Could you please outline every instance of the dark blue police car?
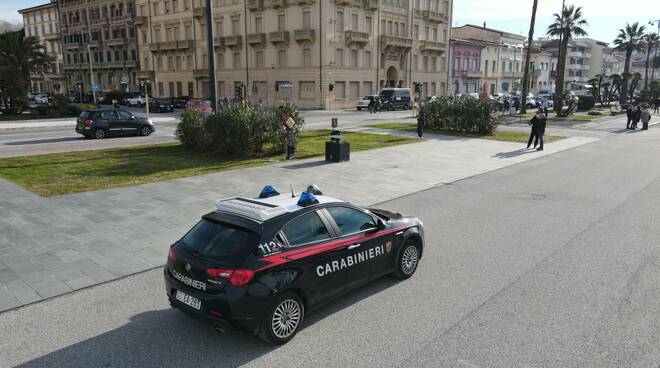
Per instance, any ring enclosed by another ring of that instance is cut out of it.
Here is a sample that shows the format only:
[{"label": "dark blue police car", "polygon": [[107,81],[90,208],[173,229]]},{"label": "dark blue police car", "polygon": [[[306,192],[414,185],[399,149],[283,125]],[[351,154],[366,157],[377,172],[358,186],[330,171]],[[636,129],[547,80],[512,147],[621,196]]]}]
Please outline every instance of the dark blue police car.
[{"label": "dark blue police car", "polygon": [[194,316],[209,320],[219,329],[224,330],[228,325],[256,334],[269,343],[281,344],[290,340],[302,326],[306,313],[346,292],[387,274],[403,279],[409,278],[415,271],[423,253],[424,233],[421,221],[384,210],[364,209],[324,195],[314,185],[298,196],[279,194],[273,187],[267,186],[257,199],[233,198],[218,201],[216,211],[207,214],[184,236],[170,248],[164,271],[166,289],[171,305]]}]

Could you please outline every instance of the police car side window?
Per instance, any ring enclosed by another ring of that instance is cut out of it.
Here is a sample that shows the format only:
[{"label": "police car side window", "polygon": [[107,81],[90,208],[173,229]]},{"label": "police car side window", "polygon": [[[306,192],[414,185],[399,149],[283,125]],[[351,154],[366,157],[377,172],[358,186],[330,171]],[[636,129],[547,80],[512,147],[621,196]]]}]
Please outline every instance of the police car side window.
[{"label": "police car side window", "polygon": [[325,225],[316,212],[310,212],[291,221],[283,227],[282,231],[290,246],[296,246],[331,238]]},{"label": "police car side window", "polygon": [[372,217],[360,211],[346,207],[330,207],[326,209],[331,215],[337,225],[340,229],[343,235],[351,234],[375,228],[376,226]]}]

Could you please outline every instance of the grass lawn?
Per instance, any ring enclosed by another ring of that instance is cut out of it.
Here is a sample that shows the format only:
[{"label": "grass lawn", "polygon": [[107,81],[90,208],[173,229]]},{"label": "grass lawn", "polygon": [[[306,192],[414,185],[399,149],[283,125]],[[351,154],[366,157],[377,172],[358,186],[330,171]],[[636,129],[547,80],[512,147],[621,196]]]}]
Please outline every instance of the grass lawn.
[{"label": "grass lawn", "polygon": [[[260,157],[245,159],[234,159],[220,156],[213,153],[204,154],[189,150],[177,143],[157,145],[86,151],[0,159],[0,176],[43,196],[51,196],[153,182],[268,164],[285,158],[283,154],[265,154]],[[342,132],[343,139],[351,144],[352,152],[418,142],[418,139],[406,138],[384,135],[349,132]],[[330,131],[302,131],[296,154],[298,159],[324,155],[324,142],[328,141]]]},{"label": "grass lawn", "polygon": [[[529,137],[529,133],[527,132],[506,131],[498,130],[492,135],[482,135],[474,133],[458,132],[443,130],[425,130],[425,132],[453,136],[460,136],[468,138],[474,138],[491,140],[524,143],[526,143]],[[416,124],[410,123],[400,123],[395,122],[391,123],[384,123],[371,125],[367,125],[367,127],[382,129],[389,129],[407,131],[416,131]],[[561,136],[546,135],[543,140],[548,143],[566,138]]]},{"label": "grass lawn", "polygon": [[603,116],[591,115],[571,115],[567,117],[557,118],[555,119],[560,120],[581,121],[590,121],[598,119],[604,117],[604,114]]}]

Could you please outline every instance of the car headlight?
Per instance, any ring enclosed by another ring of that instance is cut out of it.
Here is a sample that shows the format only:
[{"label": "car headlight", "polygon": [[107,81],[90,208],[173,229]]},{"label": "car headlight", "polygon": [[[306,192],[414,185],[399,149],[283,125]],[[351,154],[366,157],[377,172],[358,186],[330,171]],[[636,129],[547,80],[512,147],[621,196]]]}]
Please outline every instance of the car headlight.
[{"label": "car headlight", "polygon": [[150,119],[148,119],[149,124],[153,125],[153,121]]}]

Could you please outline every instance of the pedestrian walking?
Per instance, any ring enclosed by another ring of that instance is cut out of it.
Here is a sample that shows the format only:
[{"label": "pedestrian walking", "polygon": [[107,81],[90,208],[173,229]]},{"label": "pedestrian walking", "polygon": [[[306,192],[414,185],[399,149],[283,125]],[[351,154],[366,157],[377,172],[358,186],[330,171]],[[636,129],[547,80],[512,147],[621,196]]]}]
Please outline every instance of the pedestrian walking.
[{"label": "pedestrian walking", "polygon": [[509,101],[508,99],[504,99],[503,104],[503,114],[509,111],[510,106]]},{"label": "pedestrian walking", "polygon": [[651,112],[649,111],[649,107],[645,104],[644,107],[642,111],[641,112],[641,119],[643,126],[642,125],[642,130],[648,130],[649,120],[650,122],[651,116]]},{"label": "pedestrian walking", "polygon": [[526,148],[529,149],[532,143],[533,140],[534,142],[534,150],[537,147],[539,139],[537,133],[539,121],[539,112],[537,112],[528,123],[531,127],[530,136]]},{"label": "pedestrian walking", "polygon": [[659,97],[655,99],[653,105],[654,103],[654,114],[659,114],[660,112],[660,97]]},{"label": "pedestrian walking", "polygon": [[631,129],[633,119],[634,111],[632,104],[631,106],[630,104],[626,110],[627,120],[627,124],[626,129]]},{"label": "pedestrian walking", "polygon": [[515,99],[514,102],[515,112],[519,111],[520,107],[520,101],[519,99]]},{"label": "pedestrian walking", "polygon": [[539,114],[538,117],[537,134],[539,141],[539,147],[536,151],[543,151],[544,149],[544,136],[547,123],[547,119],[544,114]]},{"label": "pedestrian walking", "polygon": [[368,107],[369,113],[375,113],[376,111],[375,112],[376,98],[378,97],[372,97],[369,102]]},{"label": "pedestrian walking", "polygon": [[633,113],[632,125],[631,128],[632,130],[636,130],[637,126],[637,125],[641,119],[641,107],[638,105],[635,109]]}]

